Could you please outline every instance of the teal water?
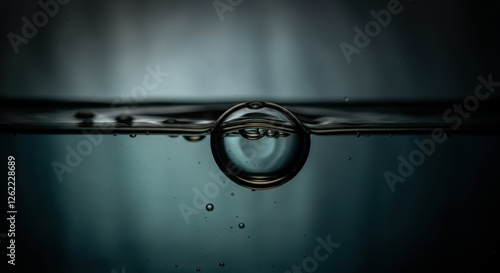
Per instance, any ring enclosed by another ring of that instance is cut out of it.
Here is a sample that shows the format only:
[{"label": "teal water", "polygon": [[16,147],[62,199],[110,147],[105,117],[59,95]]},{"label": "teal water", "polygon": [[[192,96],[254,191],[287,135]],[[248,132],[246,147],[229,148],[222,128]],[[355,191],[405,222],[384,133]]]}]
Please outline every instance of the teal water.
[{"label": "teal water", "polygon": [[[180,137],[141,135],[134,137],[106,135],[76,164],[78,156],[66,162],[67,151],[86,151],[81,142],[87,140],[84,135],[20,135],[16,136],[1,136],[1,158],[12,155],[16,157],[18,222],[17,251],[19,259],[35,264],[43,271],[70,272],[128,272],[195,272],[198,266],[202,272],[287,272],[294,265],[315,268],[315,272],[394,272],[442,267],[480,268],[498,258],[498,225],[495,217],[498,206],[499,174],[497,170],[500,144],[498,136],[479,135],[453,136],[443,143],[402,183],[397,183],[393,192],[383,174],[387,171],[397,174],[400,155],[406,158],[416,149],[415,139],[424,140],[427,135],[361,136],[312,136],[309,157],[302,170],[288,183],[270,190],[255,191],[239,186],[223,175],[212,157],[209,137],[193,144]],[[321,249],[321,255],[329,255],[324,261],[311,262],[315,249],[329,239],[336,246],[331,254]],[[53,167],[55,161],[72,170],[62,174],[60,181]],[[206,210],[207,203],[213,204],[213,211]]]}]

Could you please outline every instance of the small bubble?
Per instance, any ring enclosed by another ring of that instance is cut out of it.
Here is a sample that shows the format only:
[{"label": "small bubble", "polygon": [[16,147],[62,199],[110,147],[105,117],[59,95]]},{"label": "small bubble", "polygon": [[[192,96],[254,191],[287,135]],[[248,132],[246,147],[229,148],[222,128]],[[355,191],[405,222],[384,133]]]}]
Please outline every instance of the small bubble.
[{"label": "small bubble", "polygon": [[128,124],[130,125],[133,121],[133,117],[130,115],[122,114],[120,115],[115,118],[118,123]]},{"label": "small bubble", "polygon": [[245,228],[245,224],[243,223],[239,223],[238,227],[241,229],[244,229]]},{"label": "small bubble", "polygon": [[131,134],[129,136],[132,138],[134,138],[138,135],[134,134]]},{"label": "small bubble", "polygon": [[390,137],[393,137],[393,134],[389,134]]},{"label": "small bubble", "polygon": [[358,138],[361,136],[360,132],[357,132],[356,135]]},{"label": "small bubble", "polygon": [[214,205],[210,203],[206,205],[206,210],[209,211],[213,211],[214,207]]},{"label": "small bubble", "polygon": [[220,262],[219,265],[220,267],[224,267],[225,265],[225,263],[224,262]]},{"label": "small bubble", "polygon": [[247,104],[249,108],[254,109],[259,109],[263,107],[263,104],[260,102],[251,102]]},{"label": "small bubble", "polygon": [[344,97],[344,101],[347,102],[349,101],[349,98],[348,97]]},{"label": "small bubble", "polygon": [[177,269],[179,267],[176,263],[175,266]]},{"label": "small bubble", "polygon": [[231,196],[234,196],[234,192],[233,193],[232,191]]},{"label": "small bubble", "polygon": [[200,266],[199,268],[198,266],[196,269],[197,272],[200,272],[201,270]]},{"label": "small bubble", "polygon": [[283,132],[277,132],[279,133],[275,136],[276,138],[280,137],[285,138],[289,136],[290,136],[290,134]]},{"label": "small bubble", "polygon": [[350,155],[349,157],[348,155],[347,160],[351,160],[352,159]]},{"label": "small bubble", "polygon": [[184,136],[184,139],[188,141],[193,143],[198,142],[204,139],[205,137],[206,136],[201,136],[197,135],[199,136]]},{"label": "small bubble", "polygon": [[169,118],[171,119],[167,119],[162,122],[165,124],[171,124],[176,123],[176,120],[174,119]]},{"label": "small bubble", "polygon": [[148,135],[151,133],[148,131],[146,131],[145,134]]},{"label": "small bubble", "polygon": [[249,235],[246,237],[250,239],[252,237]]}]

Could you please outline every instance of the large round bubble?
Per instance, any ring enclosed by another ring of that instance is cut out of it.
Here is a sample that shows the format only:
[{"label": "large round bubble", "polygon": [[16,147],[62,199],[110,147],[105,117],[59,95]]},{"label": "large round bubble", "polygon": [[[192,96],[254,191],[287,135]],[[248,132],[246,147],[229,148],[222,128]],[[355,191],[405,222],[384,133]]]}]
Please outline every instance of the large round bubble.
[{"label": "large round bubble", "polygon": [[290,112],[284,108],[275,104],[260,102],[251,102],[237,105],[225,112],[216,123],[211,133],[211,146],[213,155],[219,167],[231,180],[243,186],[253,189],[268,189],[284,184],[294,177],[302,168],[308,156],[310,144],[310,136],[296,117]]}]

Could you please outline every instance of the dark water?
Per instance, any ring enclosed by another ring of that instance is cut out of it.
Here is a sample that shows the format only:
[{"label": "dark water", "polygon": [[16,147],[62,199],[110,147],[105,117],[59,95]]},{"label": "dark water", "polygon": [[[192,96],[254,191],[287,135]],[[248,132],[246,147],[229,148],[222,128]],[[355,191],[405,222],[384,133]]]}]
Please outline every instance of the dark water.
[{"label": "dark water", "polygon": [[[220,170],[212,155],[209,136],[197,142],[190,142],[183,138],[157,135],[118,136],[106,135],[94,143],[84,135],[33,135],[1,136],[0,157],[15,156],[17,165],[16,200],[18,214],[16,254],[21,268],[36,268],[41,272],[147,272],[196,272],[198,266],[202,272],[284,272],[296,265],[317,272],[393,272],[464,268],[470,270],[479,270],[498,261],[499,226],[497,219],[499,180],[498,168],[500,143],[497,135],[453,135],[440,145],[407,177],[392,190],[384,175],[387,170],[398,175],[399,155],[408,160],[413,151],[418,150],[415,140],[424,141],[430,135],[366,135],[312,136],[309,156],[302,170],[286,184],[270,190],[254,191],[233,183]],[[58,176],[53,166],[54,162],[67,166],[69,171]],[[330,254],[325,247],[319,251],[322,261],[315,258],[315,250],[328,240],[330,244]],[[205,208],[208,203],[213,206],[212,211]],[[91,143],[88,153],[84,146]]]},{"label": "dark water", "polygon": [[[499,271],[498,176],[500,119],[499,94],[500,78],[499,1],[390,1],[217,0],[203,1],[101,1],[26,0],[4,2],[0,11],[2,35],[0,77],[0,158],[2,173],[0,225],[1,272],[94,272],[115,273],[164,272],[372,272]],[[7,266],[11,223],[7,222],[8,181],[16,177],[16,267]],[[277,107],[262,112],[259,104],[248,104],[242,115],[225,112],[239,102],[272,101],[288,109],[293,115]]]}]

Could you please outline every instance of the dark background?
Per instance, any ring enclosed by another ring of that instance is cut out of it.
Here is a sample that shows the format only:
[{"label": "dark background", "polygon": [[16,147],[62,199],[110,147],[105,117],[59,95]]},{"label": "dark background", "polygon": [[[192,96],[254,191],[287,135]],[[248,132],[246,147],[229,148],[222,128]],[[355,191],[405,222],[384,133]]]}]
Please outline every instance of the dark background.
[{"label": "dark background", "polygon": [[[270,191],[252,192],[230,182],[213,201],[214,212],[202,211],[187,225],[178,209],[180,203],[191,204],[194,189],[203,187],[217,167],[211,156],[208,138],[196,144],[162,136],[106,137],[83,162],[59,183],[51,166],[53,161],[64,162],[68,147],[76,147],[85,136],[1,136],[0,156],[5,165],[8,154],[17,158],[17,268],[42,272],[123,272],[195,272],[197,265],[205,272],[283,272],[300,263],[317,245],[316,238],[330,235],[340,246],[327,261],[319,263],[318,272],[425,272],[443,270],[483,271],[489,266],[499,266],[498,183],[499,137],[486,135],[454,136],[444,144],[409,178],[392,194],[383,176],[384,171],[397,169],[399,155],[407,156],[415,147],[413,141],[427,136],[313,137],[309,160],[300,174],[286,185]],[[130,98],[131,90],[142,82],[147,66],[159,66],[170,75],[156,88],[148,92],[144,100],[165,100],[246,101],[252,99],[272,101],[378,101],[441,100],[460,101],[473,93],[480,75],[500,80],[498,31],[500,3],[491,1],[400,1],[404,8],[361,53],[352,55],[352,63],[347,63],[339,47],[340,42],[353,43],[355,26],[362,28],[372,19],[369,11],[385,9],[388,1],[244,1],[221,21],[211,1],[83,1],[73,0],[59,10],[28,44],[21,44],[16,55],[7,37],[9,32],[21,34],[23,15],[30,19],[40,8],[36,1],[3,1],[0,13],[1,35],[0,99],[8,97],[94,100],[112,101],[117,98]],[[244,231],[237,228],[238,222],[246,222]],[[0,267],[2,272],[12,272],[12,267]],[[6,201],[5,185],[1,191]],[[3,250],[6,240],[0,237]],[[223,260],[226,267],[217,266]]]}]

